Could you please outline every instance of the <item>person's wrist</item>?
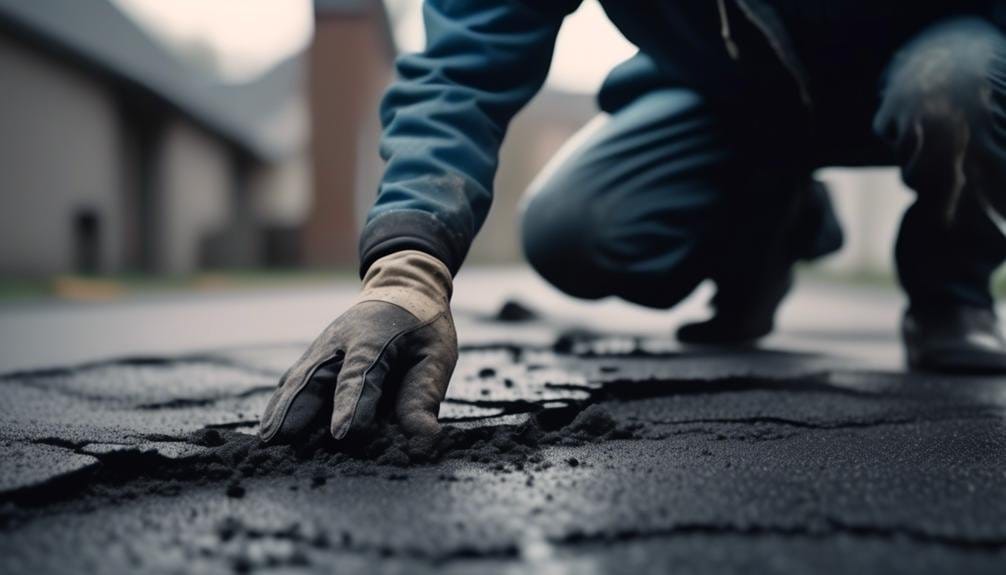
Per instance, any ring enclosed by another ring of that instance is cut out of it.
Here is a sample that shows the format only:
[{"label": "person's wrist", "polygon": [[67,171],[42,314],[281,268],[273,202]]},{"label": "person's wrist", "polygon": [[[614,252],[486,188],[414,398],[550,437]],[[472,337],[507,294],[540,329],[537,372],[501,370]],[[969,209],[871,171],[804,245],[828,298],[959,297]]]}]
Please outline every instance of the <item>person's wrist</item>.
[{"label": "person's wrist", "polygon": [[422,321],[427,321],[448,310],[453,287],[450,269],[436,257],[417,250],[404,250],[384,256],[375,261],[369,268],[363,280],[363,287],[357,303],[368,301],[380,301],[393,304],[403,308]]}]

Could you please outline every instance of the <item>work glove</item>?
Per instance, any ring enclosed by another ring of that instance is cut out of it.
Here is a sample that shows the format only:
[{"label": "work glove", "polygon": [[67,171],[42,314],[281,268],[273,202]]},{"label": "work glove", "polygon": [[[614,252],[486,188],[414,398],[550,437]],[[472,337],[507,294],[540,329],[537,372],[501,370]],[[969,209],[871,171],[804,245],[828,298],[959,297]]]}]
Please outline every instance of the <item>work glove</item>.
[{"label": "work glove", "polygon": [[365,275],[362,292],[352,307],[328,326],[294,365],[285,373],[265,410],[260,428],[260,437],[265,441],[286,441],[297,436],[330,413],[330,433],[337,440],[372,423],[383,395],[403,430],[409,435],[431,435],[439,431],[437,415],[458,357],[456,333],[449,305],[452,288],[451,273],[441,261],[423,252],[408,250],[386,256],[373,263]]}]

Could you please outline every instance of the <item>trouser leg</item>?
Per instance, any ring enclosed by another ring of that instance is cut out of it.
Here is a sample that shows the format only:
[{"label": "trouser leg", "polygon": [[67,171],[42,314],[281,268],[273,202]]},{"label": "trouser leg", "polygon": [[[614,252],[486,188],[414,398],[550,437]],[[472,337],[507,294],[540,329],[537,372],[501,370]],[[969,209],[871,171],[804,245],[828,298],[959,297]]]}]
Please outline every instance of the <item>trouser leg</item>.
[{"label": "trouser leg", "polygon": [[1006,241],[983,208],[982,197],[999,206],[1006,202],[1006,116],[1003,106],[1006,96],[1006,40],[996,27],[978,18],[963,18],[941,23],[923,32],[900,51],[891,64],[885,78],[882,103],[874,122],[875,131],[895,148],[905,181],[917,194],[916,201],[904,215],[896,247],[896,260],[900,280],[909,297],[911,309],[936,309],[950,305],[991,308],[990,277],[1006,257]]},{"label": "trouser leg", "polygon": [[[786,267],[799,257],[810,258],[837,248],[836,228],[806,223],[826,221],[827,196],[809,193],[809,175],[791,170],[770,170],[753,162],[699,95],[686,89],[656,88],[626,104],[587,136],[581,138],[536,180],[526,199],[522,222],[523,245],[529,263],[548,281],[571,296],[592,299],[615,295],[642,305],[667,309],[685,297],[704,279],[714,279],[723,291],[727,284],[737,294],[749,279],[745,276],[763,271],[764,258],[784,258]],[[821,229],[827,229],[831,236],[821,239]],[[805,229],[795,238],[800,222]],[[796,203],[793,196],[805,195]]]},{"label": "trouser leg", "polygon": [[644,306],[668,308],[689,294],[708,275],[717,235],[722,228],[723,187],[729,153],[715,120],[700,96],[685,89],[663,89],[641,96],[607,119],[604,124],[538,179],[526,196],[520,229],[525,253],[530,265],[557,288],[575,297],[594,299],[615,295]]}]

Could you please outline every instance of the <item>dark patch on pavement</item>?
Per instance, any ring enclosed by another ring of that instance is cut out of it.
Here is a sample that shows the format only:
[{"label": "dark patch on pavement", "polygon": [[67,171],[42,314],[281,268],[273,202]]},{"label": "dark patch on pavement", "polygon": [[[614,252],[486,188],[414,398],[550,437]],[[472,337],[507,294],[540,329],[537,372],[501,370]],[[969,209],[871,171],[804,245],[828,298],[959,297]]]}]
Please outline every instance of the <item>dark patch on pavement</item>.
[{"label": "dark patch on pavement", "polygon": [[516,300],[511,299],[505,301],[492,319],[501,322],[523,322],[536,320],[540,319],[540,314],[523,303]]}]

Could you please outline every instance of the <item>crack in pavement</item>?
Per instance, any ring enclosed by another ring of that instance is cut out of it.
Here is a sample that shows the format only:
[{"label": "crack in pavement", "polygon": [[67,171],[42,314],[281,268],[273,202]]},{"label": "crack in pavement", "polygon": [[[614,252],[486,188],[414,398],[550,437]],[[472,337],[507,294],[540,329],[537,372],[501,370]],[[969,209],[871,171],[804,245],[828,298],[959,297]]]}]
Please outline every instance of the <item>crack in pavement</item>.
[{"label": "crack in pavement", "polygon": [[[771,391],[783,391],[791,393],[820,393],[872,399],[895,398],[899,395],[853,389],[826,383],[837,371],[822,371],[791,378],[774,378],[754,376],[730,376],[718,378],[684,378],[650,377],[638,379],[620,378],[596,380],[584,384],[543,382],[544,389],[576,391],[586,394],[584,398],[559,397],[540,399],[477,399],[454,397],[445,398],[444,403],[503,410],[504,414],[532,413],[553,407],[566,408],[587,404],[618,400],[631,400],[674,396]],[[491,419],[497,415],[489,415],[483,419]],[[465,420],[480,419],[472,417]]]},{"label": "crack in pavement", "polygon": [[[173,398],[163,401],[132,404],[129,399],[118,400],[133,409],[147,410],[168,409],[209,406],[222,401],[244,399],[256,395],[273,392],[277,385],[271,384],[251,387],[235,393],[226,393],[209,397],[191,398]],[[9,385],[20,386],[79,400],[95,403],[113,403],[117,401],[116,397],[105,394],[90,393],[48,381],[49,377],[36,376],[23,379],[0,378],[0,385]]]},{"label": "crack in pavement", "polygon": [[[588,385],[544,383],[546,387],[577,390],[588,394],[585,399],[556,398],[544,399],[510,399],[504,400],[448,398],[443,403],[495,409],[498,413],[443,419],[445,424],[488,422],[507,416],[522,415],[536,416],[539,420],[554,428],[567,424],[588,407],[609,402],[696,394],[763,391],[836,394],[854,397],[875,399],[878,394],[839,387],[821,382],[832,377],[835,372],[819,372],[797,380],[774,378],[734,376],[718,379],[676,378],[616,379],[598,381]],[[635,423],[649,426],[742,425],[774,426],[811,430],[857,429],[963,419],[970,417],[960,413],[945,413],[939,416],[925,417],[878,418],[874,420],[821,422],[769,416],[723,417],[680,419],[632,419]],[[793,437],[792,433],[767,434],[764,429],[740,436],[713,427],[706,429],[693,429],[667,434],[653,428],[634,437],[639,440],[656,440],[685,435],[715,435],[722,439],[743,441],[758,440],[769,441]],[[273,391],[275,387],[270,385],[252,388],[239,393],[210,398],[179,399],[137,405],[132,408],[147,411],[211,406],[221,401],[245,398]],[[159,434],[141,434],[132,436],[139,440],[113,455],[120,458],[132,452],[147,456],[149,451],[141,449],[144,443],[187,443],[195,446],[190,437]],[[97,456],[84,450],[88,445],[96,443],[108,445],[108,441],[85,439],[72,440],[48,436],[29,441],[73,450],[82,455]],[[202,430],[224,430],[251,429],[258,425],[258,418],[245,420],[204,425]],[[987,409],[971,411],[971,418],[1002,418],[1002,410]]]},{"label": "crack in pavement", "polygon": [[762,524],[750,524],[742,526],[713,523],[685,523],[657,529],[624,529],[599,533],[574,532],[549,540],[554,545],[576,545],[623,542],[647,539],[671,538],[683,535],[704,535],[713,536],[738,535],[747,537],[770,536],[825,539],[841,535],[859,538],[882,539],[888,540],[901,538],[924,544],[932,544],[967,550],[996,551],[1006,549],[1006,537],[962,537],[931,532],[904,525],[878,525],[854,524],[833,518],[825,518],[820,525],[785,526]]},{"label": "crack in pavement", "polygon": [[738,393],[762,391],[783,391],[791,393],[811,393],[830,394],[861,398],[894,398],[898,395],[874,391],[861,390],[827,383],[838,371],[819,371],[803,374],[798,377],[768,377],[752,375],[744,376],[735,375],[712,378],[697,378],[649,377],[637,379],[619,378],[596,380],[585,385],[566,383],[546,383],[545,388],[578,390],[594,394],[604,394],[613,399],[636,399],[672,395]]},{"label": "crack in pavement", "polygon": [[[165,535],[152,534],[142,548],[154,554],[163,546],[182,545],[238,567],[258,568],[244,545],[274,538],[314,552],[426,561],[434,565],[475,560],[527,564],[535,542],[510,529],[515,524],[542,531],[540,541],[561,551],[687,536],[904,541],[977,553],[1006,551],[1006,534],[996,525],[998,482],[1006,481],[1006,470],[995,456],[1003,446],[998,430],[1006,412],[995,401],[997,382],[970,389],[951,380],[927,380],[921,392],[910,377],[876,381],[853,370],[824,369],[821,362],[800,363],[790,354],[742,354],[738,364],[723,365],[718,354],[704,356],[642,349],[641,343],[579,343],[547,347],[508,345],[464,346],[463,369],[445,403],[445,435],[429,445],[406,438],[397,431],[337,450],[322,431],[293,446],[263,446],[245,432],[257,426],[258,400],[276,387],[262,381],[279,375],[271,370],[251,371],[256,378],[221,382],[237,391],[196,397],[203,379],[184,380],[173,398],[146,392],[133,394],[128,417],[92,433],[84,424],[62,436],[55,416],[26,432],[8,425],[4,441],[50,447],[95,462],[0,496],[0,529],[7,536],[52,525],[89,525],[100,532],[103,520],[129,523],[163,511]],[[186,376],[193,355],[169,360],[145,358],[96,364],[100,369],[165,368],[139,384],[150,386]],[[56,384],[41,377],[0,377],[0,382],[74,394],[78,371],[48,371],[66,380]],[[187,513],[205,514],[210,540],[201,531],[189,538]],[[111,416],[124,411],[114,398],[82,394],[77,399],[108,402]],[[111,390],[97,374],[82,382],[88,389]],[[766,357],[784,360],[761,368],[744,363]],[[225,359],[222,364],[246,374],[244,363]],[[426,515],[435,511],[457,514],[441,522]],[[299,565],[304,558],[294,553],[279,565]],[[389,529],[398,535],[382,540],[373,530]],[[229,370],[210,371],[205,380],[226,376]],[[223,416],[232,409],[243,412],[237,422]],[[971,511],[966,520],[955,520],[953,511]],[[894,477],[902,469],[919,473],[912,477]],[[291,515],[300,523],[278,528]],[[637,524],[626,512],[645,516]],[[703,435],[686,441],[662,439]],[[220,517],[230,523],[213,530]]]},{"label": "crack in pavement", "polygon": [[71,450],[76,450],[90,443],[89,441],[74,441],[57,437],[40,437],[25,442],[25,443],[46,445],[63,448]]},{"label": "crack in pavement", "polygon": [[[903,540],[972,552],[998,552],[1006,547],[1006,539],[976,539],[947,537],[903,526],[855,525],[827,518],[822,525],[812,528],[771,525],[748,525],[742,526],[714,523],[685,523],[658,529],[643,530],[629,529],[590,534],[579,532],[557,537],[538,535],[524,537],[513,543],[460,546],[451,550],[435,551],[412,545],[396,545],[357,541],[347,529],[329,537],[324,529],[299,523],[273,528],[250,525],[235,517],[229,517],[217,524],[211,541],[200,540],[195,543],[203,557],[228,556],[237,570],[242,571],[255,566],[255,561],[240,552],[241,546],[254,542],[272,540],[289,542],[293,548],[283,548],[265,561],[274,567],[313,565],[319,558],[324,565],[324,555],[352,554],[367,557],[420,561],[432,567],[441,568],[473,561],[497,561],[507,563],[530,561],[531,565],[546,564],[555,558],[557,552],[573,552],[586,546],[620,544],[678,538],[684,536],[719,537],[772,538],[823,540],[839,536],[862,540]],[[542,546],[546,547],[548,557],[542,557]]]},{"label": "crack in pavement", "polygon": [[146,410],[178,409],[211,406],[224,401],[244,399],[258,395],[269,393],[273,393],[276,389],[276,385],[269,385],[267,386],[259,386],[247,389],[241,392],[231,394],[202,398],[176,398],[160,402],[143,403],[132,406],[133,409]]},{"label": "crack in pavement", "polygon": [[201,364],[232,368],[273,378],[279,378],[282,374],[282,370],[274,370],[238,361],[231,358],[210,354],[184,354],[172,356],[136,356],[89,362],[74,365],[13,371],[0,374],[0,383],[12,380],[21,382],[38,378],[73,377],[90,370],[124,367],[174,367],[182,365]]},{"label": "crack in pavement", "polygon": [[645,423],[653,425],[680,426],[703,424],[730,424],[753,425],[760,424],[775,425],[812,430],[864,429],[878,427],[923,424],[944,421],[962,420],[966,421],[983,419],[1002,420],[1006,412],[990,410],[986,413],[978,413],[973,415],[959,414],[948,414],[939,416],[919,417],[911,417],[888,419],[882,418],[871,420],[829,422],[831,423],[802,421],[778,417],[764,416],[729,418],[705,418],[676,420],[654,419],[647,419]]}]

